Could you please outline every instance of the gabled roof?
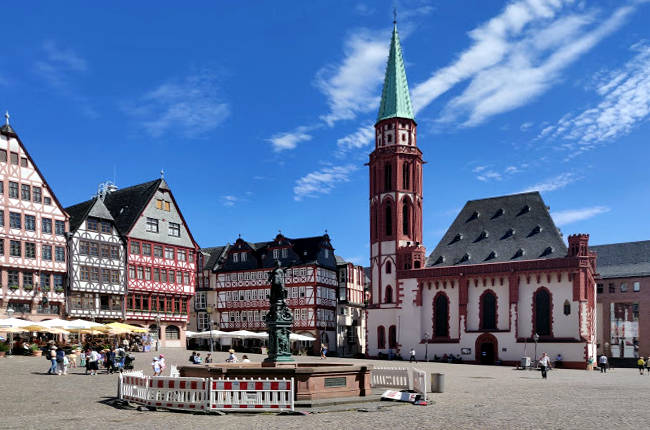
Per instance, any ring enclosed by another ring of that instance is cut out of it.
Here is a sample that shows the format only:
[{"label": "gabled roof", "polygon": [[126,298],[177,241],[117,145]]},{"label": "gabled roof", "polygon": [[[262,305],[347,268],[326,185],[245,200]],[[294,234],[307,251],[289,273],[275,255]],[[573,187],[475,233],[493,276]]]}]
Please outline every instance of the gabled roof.
[{"label": "gabled roof", "polygon": [[220,258],[224,252],[227,248],[227,244],[226,246],[221,246],[206,248],[202,248],[201,252],[205,254],[206,256],[202,270],[213,270],[219,261]]},{"label": "gabled roof", "polygon": [[69,207],[65,209],[70,216],[70,232],[73,233],[79,228],[88,216],[106,220],[114,221],[114,219],[109,211],[106,207],[101,199],[97,197],[93,197],[92,199]]},{"label": "gabled roof", "polygon": [[402,52],[396,22],[393,30],[382,92],[380,107],[378,113],[377,122],[389,118],[399,117],[400,118],[414,119],[409,92]]},{"label": "gabled roof", "polygon": [[588,250],[597,252],[597,270],[602,278],[629,277],[636,276],[650,276],[650,240],[644,241],[630,242],[590,246]]},{"label": "gabled roof", "polygon": [[156,180],[117,190],[110,192],[105,198],[104,203],[111,213],[115,221],[116,226],[122,235],[127,235],[138,219],[140,215],[153,197],[161,184],[162,178]]},{"label": "gabled roof", "polygon": [[567,256],[567,248],[538,191],[477,200],[468,201],[430,256],[427,261],[427,267],[438,267],[542,259],[558,258]]},{"label": "gabled roof", "polygon": [[37,165],[34,161],[19,137],[15,131],[8,122],[0,128],[0,133],[6,136],[15,138],[34,168],[37,173],[42,180],[44,185],[49,191],[51,197],[55,203],[58,208],[62,211],[63,215],[67,218],[69,217],[63,206],[58,199],[55,194],[53,190],[48,183],[45,177],[40,170]]}]

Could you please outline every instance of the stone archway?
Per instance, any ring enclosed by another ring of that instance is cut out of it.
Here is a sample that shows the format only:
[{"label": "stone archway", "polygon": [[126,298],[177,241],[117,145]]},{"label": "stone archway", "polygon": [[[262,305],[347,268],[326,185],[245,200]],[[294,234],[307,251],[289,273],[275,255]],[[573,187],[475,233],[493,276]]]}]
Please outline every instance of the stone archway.
[{"label": "stone archway", "polygon": [[489,333],[484,333],[477,338],[475,344],[475,355],[476,361],[480,364],[484,364],[491,365],[498,361],[498,341],[495,336]]}]

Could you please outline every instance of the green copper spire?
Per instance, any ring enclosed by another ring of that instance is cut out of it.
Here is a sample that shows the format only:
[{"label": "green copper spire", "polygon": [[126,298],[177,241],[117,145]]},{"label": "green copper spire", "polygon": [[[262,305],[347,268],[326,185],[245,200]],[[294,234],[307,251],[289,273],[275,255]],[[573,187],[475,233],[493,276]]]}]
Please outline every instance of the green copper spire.
[{"label": "green copper spire", "polygon": [[397,28],[396,21],[394,21],[394,25],[385,76],[380,107],[378,113],[377,122],[389,118],[397,117],[410,119],[414,120],[413,112],[410,99],[409,91]]}]

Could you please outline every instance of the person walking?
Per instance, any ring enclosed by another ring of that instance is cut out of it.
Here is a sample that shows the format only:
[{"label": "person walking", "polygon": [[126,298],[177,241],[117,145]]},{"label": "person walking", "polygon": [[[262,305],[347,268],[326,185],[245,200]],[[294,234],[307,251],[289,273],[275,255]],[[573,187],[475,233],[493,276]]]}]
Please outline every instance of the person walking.
[{"label": "person walking", "polygon": [[64,373],[64,368],[65,354],[64,349],[60,348],[56,350],[56,357],[57,369],[56,373],[60,376]]},{"label": "person walking", "polygon": [[645,361],[642,356],[637,360],[637,365],[641,376],[642,375],[643,375],[646,362]]},{"label": "person walking", "polygon": [[327,345],[326,345],[323,343],[321,343],[321,350],[320,348],[321,355],[320,359],[326,359],[327,357],[327,352],[328,350]]},{"label": "person walking", "polygon": [[211,353],[208,353],[206,356],[204,363],[205,362],[207,364],[212,363],[213,361]]},{"label": "person walking", "polygon": [[91,350],[87,352],[87,358],[88,368],[90,372],[90,375],[97,375],[97,373],[99,366],[99,361],[101,357],[99,353],[95,350]]},{"label": "person walking", "polygon": [[650,356],[648,356],[645,362],[646,366],[646,370],[648,375],[650,375]]},{"label": "person walking", "polygon": [[411,362],[415,361],[417,364],[416,356],[415,358],[416,353],[413,347],[412,349],[411,347],[410,351],[410,355],[409,362]]},{"label": "person walking", "polygon": [[53,346],[49,349],[48,354],[51,365],[49,371],[48,369],[48,374],[54,375],[57,374],[57,365],[56,346]]},{"label": "person walking", "polygon": [[542,376],[543,379],[547,379],[547,374],[548,370],[550,370],[551,366],[551,362],[549,357],[545,351],[539,361],[539,365],[541,370]]},{"label": "person walking", "polygon": [[161,372],[161,369],[159,359],[158,357],[154,357],[152,363],[153,372],[153,376],[160,376]]},{"label": "person walking", "polygon": [[599,364],[600,372],[603,373],[607,373],[607,368],[608,360],[606,355],[604,354],[602,354],[599,358]]}]

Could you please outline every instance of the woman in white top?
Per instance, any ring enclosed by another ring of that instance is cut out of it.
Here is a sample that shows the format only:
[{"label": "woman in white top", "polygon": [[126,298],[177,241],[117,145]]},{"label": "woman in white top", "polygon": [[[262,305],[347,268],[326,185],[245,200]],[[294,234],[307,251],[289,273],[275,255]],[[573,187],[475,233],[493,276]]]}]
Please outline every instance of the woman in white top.
[{"label": "woman in white top", "polygon": [[545,351],[539,361],[539,365],[541,370],[543,379],[547,379],[547,372],[551,367],[551,362],[546,352]]}]

